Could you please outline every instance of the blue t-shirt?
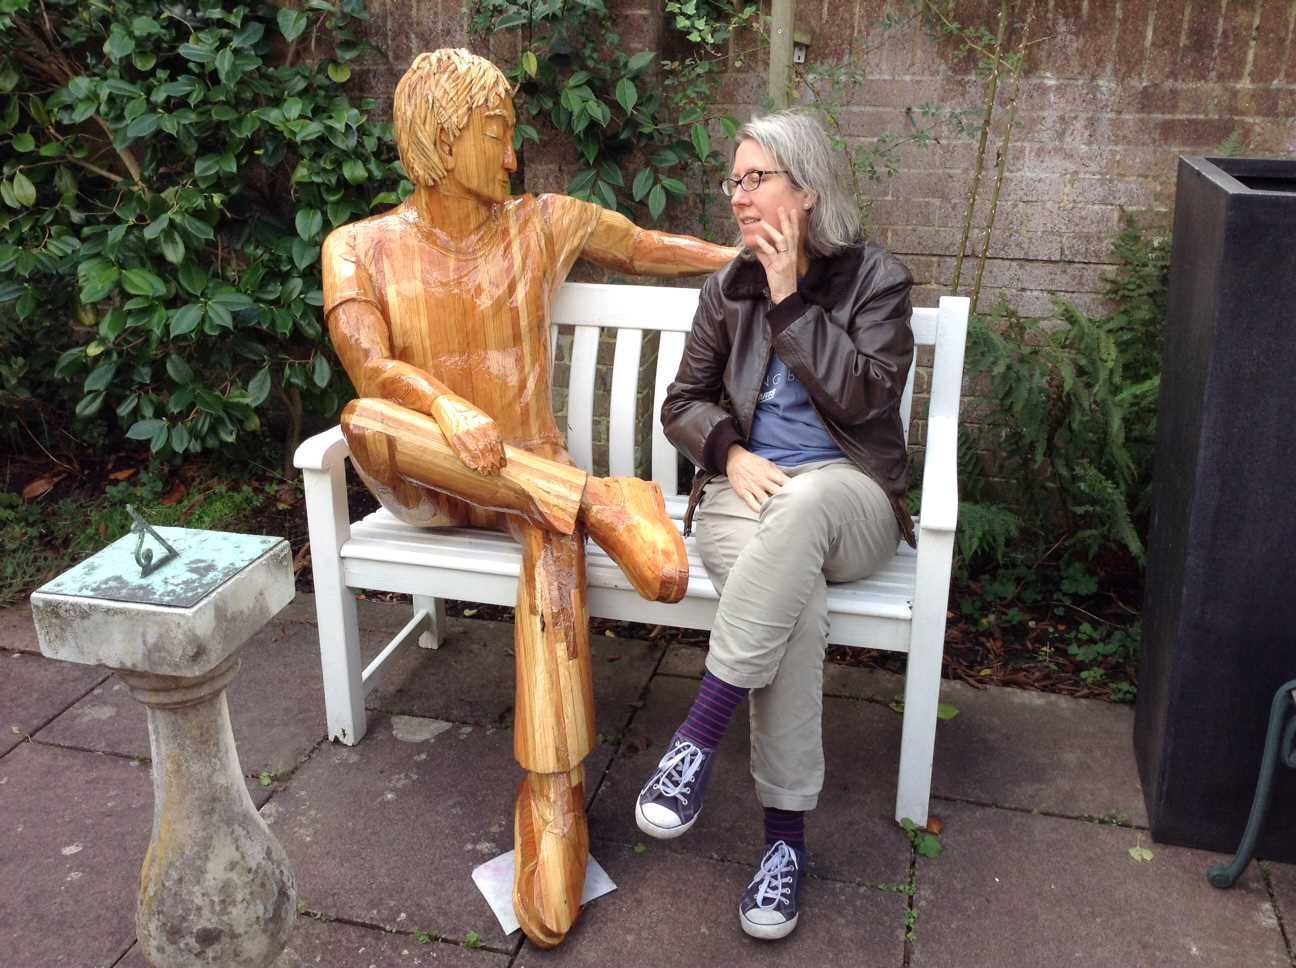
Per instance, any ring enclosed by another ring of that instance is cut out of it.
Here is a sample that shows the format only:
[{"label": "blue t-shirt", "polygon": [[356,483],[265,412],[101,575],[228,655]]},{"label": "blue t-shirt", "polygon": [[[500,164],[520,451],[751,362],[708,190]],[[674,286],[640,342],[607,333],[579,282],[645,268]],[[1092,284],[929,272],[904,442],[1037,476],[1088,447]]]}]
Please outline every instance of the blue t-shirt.
[{"label": "blue t-shirt", "polygon": [[773,352],[760,392],[747,447],[752,452],[777,464],[790,466],[845,457],[843,453],[828,433],[814,407],[804,386],[777,354]]}]

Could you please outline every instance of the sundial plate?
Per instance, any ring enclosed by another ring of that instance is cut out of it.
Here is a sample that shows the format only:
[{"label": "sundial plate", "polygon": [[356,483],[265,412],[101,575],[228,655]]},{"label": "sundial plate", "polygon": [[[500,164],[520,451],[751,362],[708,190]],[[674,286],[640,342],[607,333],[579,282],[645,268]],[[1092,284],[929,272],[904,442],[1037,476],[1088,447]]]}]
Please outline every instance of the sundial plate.
[{"label": "sundial plate", "polygon": [[129,533],[41,587],[37,592],[107,601],[128,602],[178,608],[190,608],[282,541],[280,537],[168,527],[154,527],[156,531],[176,549],[178,556],[143,578],[134,554],[139,538],[137,533]]}]

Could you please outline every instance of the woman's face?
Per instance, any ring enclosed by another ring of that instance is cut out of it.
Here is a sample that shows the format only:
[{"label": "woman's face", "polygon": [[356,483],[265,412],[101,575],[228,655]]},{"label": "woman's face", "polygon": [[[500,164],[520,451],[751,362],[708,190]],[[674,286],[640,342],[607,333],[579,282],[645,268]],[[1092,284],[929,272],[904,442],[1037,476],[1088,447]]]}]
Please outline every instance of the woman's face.
[{"label": "woman's face", "polygon": [[[750,193],[740,185],[736,187],[730,201],[731,209],[738,224],[744,246],[754,251],[759,251],[754,240],[759,237],[772,241],[761,225],[762,221],[780,232],[779,207],[784,208],[797,225],[801,251],[805,251],[806,227],[810,210],[815,200],[814,193],[794,188],[787,174],[768,174],[763,176],[759,187]],[[740,142],[735,154],[731,177],[738,180],[752,170],[773,171],[780,168],[756,141],[748,139]]]}]

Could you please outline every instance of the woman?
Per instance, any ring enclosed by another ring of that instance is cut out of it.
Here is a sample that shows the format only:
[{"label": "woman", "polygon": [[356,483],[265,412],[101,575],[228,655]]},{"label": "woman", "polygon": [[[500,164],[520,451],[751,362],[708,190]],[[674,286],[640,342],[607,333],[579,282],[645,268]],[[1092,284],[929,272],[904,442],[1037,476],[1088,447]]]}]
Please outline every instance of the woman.
[{"label": "woman", "polygon": [[829,139],[819,124],[804,114],[782,112],[753,120],[741,129],[731,174],[721,182],[740,231],[743,254],[706,281],[681,364],[661,411],[666,436],[701,468],[690,502],[686,533],[696,509],[697,543],[720,599],[698,697],[636,802],[639,829],[654,837],[673,838],[690,829],[700,813],[716,747],[741,700],[750,697],[751,769],[765,817],[765,854],[739,905],[740,925],[752,937],[772,939],[789,935],[798,921],[800,885],[806,862],[804,814],[815,807],[823,783],[822,666],[828,628],[824,583],[864,578],[891,558],[902,535],[913,544],[911,521],[903,503],[908,464],[898,407],[913,353],[909,271],[898,259],[862,239],[861,223]]}]

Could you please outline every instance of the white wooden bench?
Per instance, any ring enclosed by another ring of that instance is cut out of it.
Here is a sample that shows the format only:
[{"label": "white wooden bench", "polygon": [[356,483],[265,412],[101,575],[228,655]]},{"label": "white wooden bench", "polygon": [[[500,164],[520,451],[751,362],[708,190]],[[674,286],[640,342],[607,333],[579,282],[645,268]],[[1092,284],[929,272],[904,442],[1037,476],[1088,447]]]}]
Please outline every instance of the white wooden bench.
[{"label": "white wooden bench", "polygon": [[[345,481],[347,445],[337,426],[302,443],[294,458],[304,475],[329,738],[355,745],[366,732],[365,696],[373,687],[382,664],[401,646],[417,639],[425,648],[439,645],[445,629],[443,598],[513,606],[521,553],[508,535],[465,529],[418,529],[403,524],[383,509],[354,522],[349,519]],[[942,655],[957,509],[956,449],[968,299],[943,296],[939,309],[916,309],[912,318],[916,343],[934,347],[917,552],[902,543],[893,561],[870,580],[829,586],[830,643],[908,653],[896,817],[925,825],[927,817]],[[566,283],[553,305],[556,341],[557,326],[574,326],[568,393],[568,448],[576,463],[591,469],[595,374],[601,327],[616,330],[610,403],[608,467],[613,475],[632,475],[635,467],[635,406],[643,333],[660,331],[653,406],[651,476],[662,485],[672,517],[681,522],[687,499],[677,495],[677,454],[662,433],[657,415],[679,362],[697,302],[697,289]],[[674,606],[642,600],[614,563],[590,541],[587,562],[590,615],[620,620],[701,629],[710,628],[718,597],[689,538],[690,580],[686,598]],[[353,588],[412,594],[413,618],[364,669]],[[908,434],[914,385],[913,367],[902,400],[902,417]]]}]

